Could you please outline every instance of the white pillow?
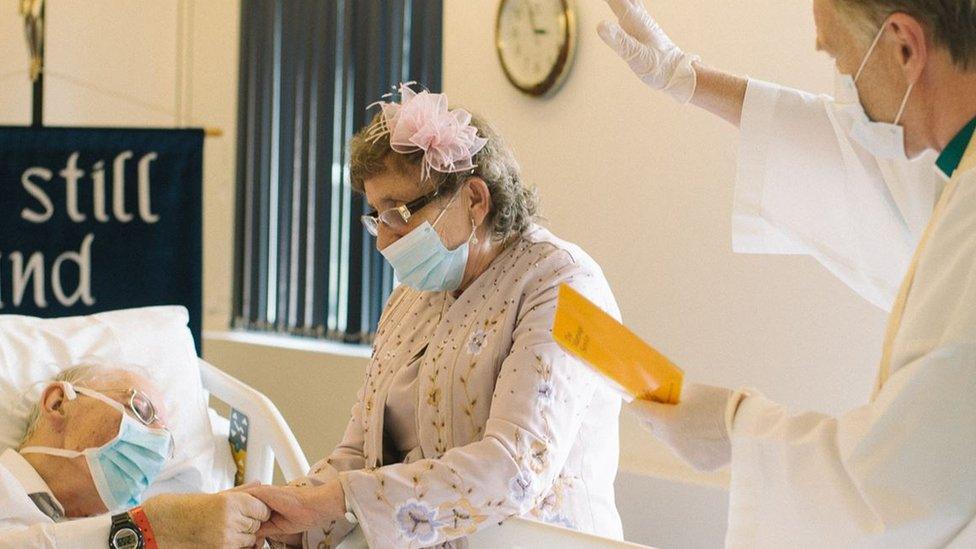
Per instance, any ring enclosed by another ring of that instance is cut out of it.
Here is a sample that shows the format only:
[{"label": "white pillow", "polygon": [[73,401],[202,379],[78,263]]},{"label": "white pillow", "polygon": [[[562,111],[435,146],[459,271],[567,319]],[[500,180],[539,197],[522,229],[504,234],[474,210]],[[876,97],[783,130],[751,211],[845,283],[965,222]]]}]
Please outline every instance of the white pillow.
[{"label": "white pillow", "polygon": [[174,434],[176,454],[156,482],[209,491],[214,455],[213,438],[192,335],[187,326],[189,316],[185,308],[172,306],[122,310],[86,316],[49,319],[0,314],[0,450],[18,446],[26,429],[29,405],[35,401],[47,380],[54,378],[60,371],[87,359],[105,363],[134,364],[148,370],[164,398],[169,415],[167,421]]}]

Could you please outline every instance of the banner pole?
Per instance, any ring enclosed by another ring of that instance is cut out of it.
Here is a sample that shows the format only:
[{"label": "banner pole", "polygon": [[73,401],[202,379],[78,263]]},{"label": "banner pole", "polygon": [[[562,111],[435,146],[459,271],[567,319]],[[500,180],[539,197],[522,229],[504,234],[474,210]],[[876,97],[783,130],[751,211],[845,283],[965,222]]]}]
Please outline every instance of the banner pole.
[{"label": "banner pole", "polygon": [[44,65],[44,50],[46,27],[45,11],[46,7],[44,0],[21,0],[21,13],[24,17],[25,33],[31,57],[32,105],[32,127],[38,128],[43,126]]}]

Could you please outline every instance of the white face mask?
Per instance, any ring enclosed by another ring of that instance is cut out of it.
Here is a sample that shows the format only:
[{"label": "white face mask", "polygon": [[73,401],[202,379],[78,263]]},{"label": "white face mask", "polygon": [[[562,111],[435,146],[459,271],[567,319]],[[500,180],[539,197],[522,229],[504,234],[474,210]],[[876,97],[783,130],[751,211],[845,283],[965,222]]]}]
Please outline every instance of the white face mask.
[{"label": "white face mask", "polygon": [[866,65],[882,36],[886,27],[882,26],[862,62],[855,77],[837,72],[836,78],[835,103],[837,108],[851,115],[854,120],[850,137],[877,158],[885,159],[906,160],[908,156],[905,147],[904,128],[899,125],[914,87],[914,82],[910,84],[893,123],[885,123],[872,121],[867,114],[860,99],[856,84],[863,72]]}]

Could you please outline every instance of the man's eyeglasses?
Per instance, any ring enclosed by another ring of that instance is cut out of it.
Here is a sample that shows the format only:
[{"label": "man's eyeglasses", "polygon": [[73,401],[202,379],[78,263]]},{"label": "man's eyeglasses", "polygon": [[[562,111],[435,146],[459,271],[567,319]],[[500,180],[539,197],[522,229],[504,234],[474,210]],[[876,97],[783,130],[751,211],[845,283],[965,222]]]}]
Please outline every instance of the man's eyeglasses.
[{"label": "man's eyeglasses", "polygon": [[126,399],[121,403],[95,390],[66,384],[70,390],[69,395],[74,392],[102,401],[124,413],[128,413],[141,423],[150,427],[160,419],[157,409],[147,394],[134,388],[114,390],[110,392],[126,393]]},{"label": "man's eyeglasses", "polygon": [[149,397],[141,391],[134,389],[130,389],[127,406],[128,410],[142,423],[147,426],[154,424],[159,418],[157,410]]}]

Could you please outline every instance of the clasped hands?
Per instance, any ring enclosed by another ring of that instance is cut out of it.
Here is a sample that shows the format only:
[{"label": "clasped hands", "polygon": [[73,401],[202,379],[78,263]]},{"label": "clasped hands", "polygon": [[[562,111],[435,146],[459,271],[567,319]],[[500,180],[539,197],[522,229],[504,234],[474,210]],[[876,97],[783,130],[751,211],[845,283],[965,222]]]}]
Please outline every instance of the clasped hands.
[{"label": "clasped hands", "polygon": [[290,485],[284,486],[262,485],[248,485],[240,489],[264,504],[269,511],[268,516],[255,533],[258,546],[264,538],[282,542],[290,546],[302,546],[302,533],[317,527],[325,527],[344,518],[346,513],[345,499],[342,487],[337,478],[319,485]]},{"label": "clasped hands", "polygon": [[240,548],[263,547],[265,538],[300,547],[302,543],[302,533],[318,526],[325,526],[345,516],[345,502],[343,492],[337,479],[317,486],[274,486],[251,483],[216,494],[171,494],[156,496],[145,501],[143,507],[161,549],[185,549],[197,547],[227,547]]}]

